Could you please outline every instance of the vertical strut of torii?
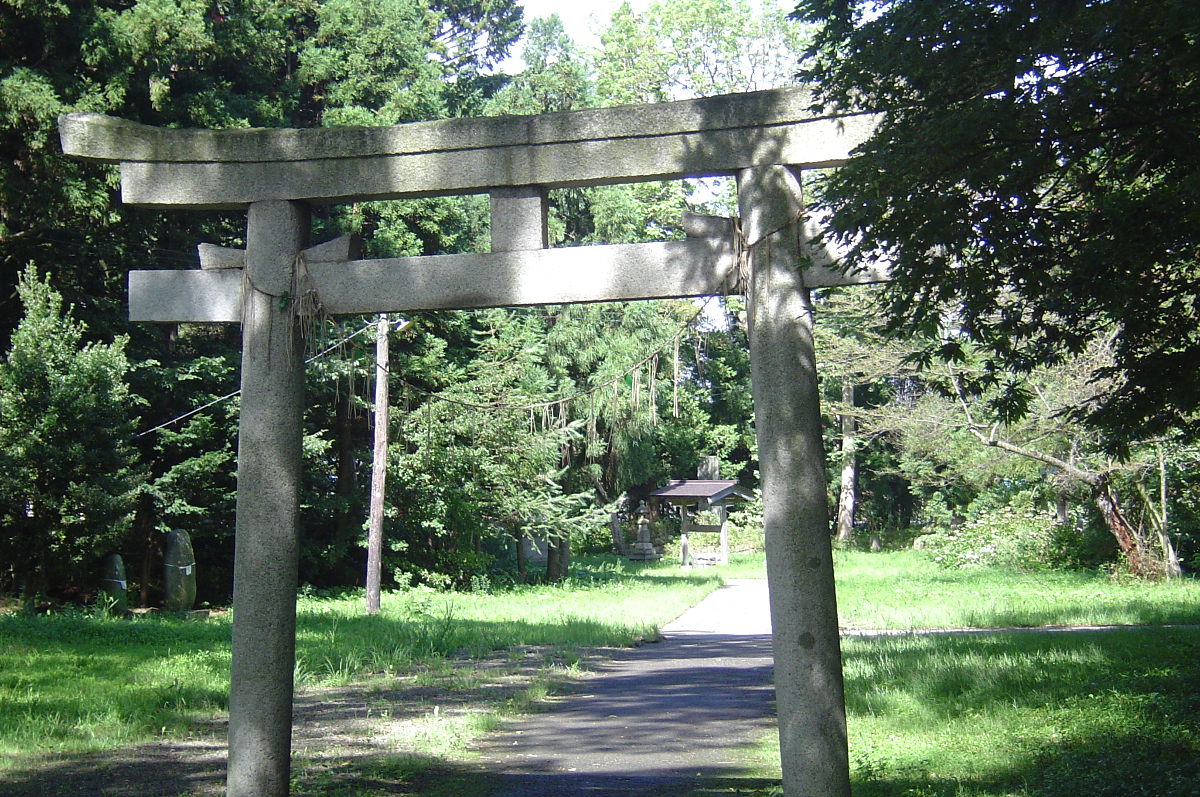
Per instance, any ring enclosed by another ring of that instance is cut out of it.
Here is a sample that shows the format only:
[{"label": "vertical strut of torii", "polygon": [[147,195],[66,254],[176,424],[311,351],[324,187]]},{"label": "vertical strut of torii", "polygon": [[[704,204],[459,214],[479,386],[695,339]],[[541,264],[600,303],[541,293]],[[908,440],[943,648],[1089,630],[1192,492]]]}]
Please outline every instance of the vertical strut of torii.
[{"label": "vertical strut of torii", "polygon": [[[668,103],[533,116],[445,120],[380,128],[167,130],[91,114],[60,117],[63,152],[84,159],[119,163],[123,202],[153,208],[244,208],[249,213],[245,251],[206,248],[200,270],[130,272],[130,320],[166,322],[240,322],[243,328],[230,709],[228,796],[285,797],[289,781],[304,371],[299,325],[303,313],[347,314],[683,297],[733,291],[747,294],[754,409],[762,485],[784,793],[843,797],[849,794],[844,705],[809,288],[879,281],[887,277],[884,267],[844,275],[826,249],[810,244],[816,230],[804,217],[798,172],[839,165],[874,126],[871,116],[814,117],[807,91],[797,88]],[[693,237],[681,242],[547,249],[546,192],[551,188],[714,176],[737,176],[740,223],[691,223]],[[492,253],[354,261],[343,242],[309,248],[310,206],[354,201],[488,192],[491,203]]]}]

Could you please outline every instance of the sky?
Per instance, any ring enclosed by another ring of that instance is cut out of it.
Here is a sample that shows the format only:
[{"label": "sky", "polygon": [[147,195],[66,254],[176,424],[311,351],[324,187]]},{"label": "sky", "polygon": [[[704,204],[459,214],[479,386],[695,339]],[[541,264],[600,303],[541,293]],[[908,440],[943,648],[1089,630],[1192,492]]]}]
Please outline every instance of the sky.
[{"label": "sky", "polygon": [[[599,38],[593,31],[605,25],[613,12],[624,0],[556,0],[523,0],[520,4],[524,9],[525,23],[534,18],[545,17],[557,12],[562,21],[566,32],[576,44],[583,48],[599,47]],[[511,74],[521,71],[524,63],[515,56],[501,65],[500,70]],[[645,10],[648,0],[630,0],[635,11]],[[514,53],[519,53],[521,48],[520,43],[513,48]]]},{"label": "sky", "polygon": [[[598,27],[607,21],[611,14],[620,4],[622,0],[577,0],[565,2],[561,0],[524,0],[521,4],[525,11],[525,20],[548,16],[553,13],[558,13],[563,22],[565,30],[578,45],[589,47],[598,46],[599,40],[591,31],[593,27]],[[635,10],[642,10],[648,4],[643,0],[634,0],[632,4]]]}]

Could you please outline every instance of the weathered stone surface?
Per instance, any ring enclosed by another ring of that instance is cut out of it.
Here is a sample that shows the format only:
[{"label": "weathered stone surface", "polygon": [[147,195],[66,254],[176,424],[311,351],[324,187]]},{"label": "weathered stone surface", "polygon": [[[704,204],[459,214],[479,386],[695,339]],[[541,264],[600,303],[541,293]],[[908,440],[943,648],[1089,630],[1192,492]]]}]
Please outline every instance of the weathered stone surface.
[{"label": "weathered stone surface", "polygon": [[[735,264],[731,245],[708,240],[666,243],[583,247],[486,254],[451,255],[309,264],[308,273],[326,312],[336,315],[435,309],[513,306],[651,298],[674,298],[719,293]],[[235,322],[241,320],[241,270],[133,271],[129,275],[130,320],[165,322]]]},{"label": "weathered stone surface", "polygon": [[165,598],[164,607],[169,612],[186,612],[191,610],[195,603],[197,591],[195,557],[189,535],[184,530],[173,530],[167,533],[164,551],[163,573]]},{"label": "weathered stone surface", "polygon": [[64,151],[74,156],[122,163],[122,192],[125,203],[156,207],[242,207],[254,201],[291,199],[322,203],[482,192],[501,187],[535,185],[552,188],[723,174],[759,164],[786,163],[805,169],[841,164],[875,125],[873,116],[817,117],[810,111],[807,91],[794,88],[669,103],[535,116],[445,120],[383,128],[335,128],[304,130],[164,130],[93,115],[66,115],[59,122]]},{"label": "weathered stone surface", "polygon": [[[356,233],[351,233],[306,249],[303,252],[306,262],[339,262],[358,259],[361,255],[361,236]],[[246,260],[246,250],[220,246],[201,242],[197,248],[201,268],[208,270],[244,268]]]},{"label": "weathered stone surface", "polygon": [[60,116],[59,129],[64,153],[80,158],[112,162],[250,162],[318,160],[332,157],[355,158],[423,152],[467,150],[632,137],[654,136],[792,123],[822,118],[810,111],[811,95],[803,86],[680,101],[523,116],[460,118],[383,127],[349,127],[298,129],[266,128],[214,130],[158,128],[98,114],[77,113]]},{"label": "weathered stone surface", "polygon": [[681,217],[681,227],[686,235],[690,238],[730,238],[736,233],[735,219],[731,218],[689,212],[685,211]]},{"label": "weathered stone surface", "polygon": [[[326,312],[334,315],[410,311],[420,309],[476,308],[700,296],[738,291],[733,274],[736,264],[731,241],[693,239],[681,242],[578,247],[554,249],[308,264],[308,273]],[[238,268],[207,271],[134,271],[129,274],[130,320],[158,322],[236,322],[241,320],[242,272]],[[806,286],[819,287],[882,281],[888,275],[884,266],[847,275],[832,267],[813,265],[803,273]],[[823,254],[813,252],[813,263],[822,263]]]},{"label": "weathered stone surface", "polygon": [[[874,129],[873,117],[818,118],[809,113],[807,93],[794,89],[665,104],[531,117],[464,120],[364,129],[213,131],[158,130],[107,118],[68,116],[59,120],[66,154],[120,163],[124,201],[154,207],[250,208],[245,269],[131,274],[134,320],[243,321],[243,343],[228,790],[230,797],[282,797],[287,794],[295,619],[296,565],[304,369],[288,294],[297,262],[303,262],[327,312],[350,313],[687,296],[719,292],[737,267],[729,231],[677,243],[539,251],[538,220],[519,207],[532,195],[506,189],[537,185],[531,190],[735,173],[752,278],[748,300],[755,411],[763,484],[785,793],[848,796],[845,723],[827,518],[808,287],[883,279],[884,273],[870,270],[849,279],[829,267],[837,252],[808,244],[816,230],[802,224],[801,202],[794,170],[838,165]],[[352,263],[297,259],[308,237],[307,203],[492,192],[507,230],[496,248],[528,251]],[[206,291],[185,296],[194,283]]]},{"label": "weathered stone surface", "polygon": [[128,610],[128,600],[126,574],[122,556],[116,553],[105,556],[102,562],[102,577],[100,591],[110,599],[111,613],[115,616],[123,616]]},{"label": "weathered stone surface", "polygon": [[361,236],[357,233],[350,233],[320,244],[306,248],[302,253],[307,263],[331,263],[355,260],[361,257],[362,241]]},{"label": "weathered stone surface", "polygon": [[[825,234],[824,220],[811,214],[803,214],[799,232],[802,237],[800,243],[801,250],[808,263],[805,273],[805,284],[809,287],[824,287],[885,282],[891,279],[889,264],[884,263],[872,263],[844,272],[839,264],[844,260],[846,248],[838,244]],[[686,235],[691,238],[722,238],[734,236],[738,230],[737,219],[685,212],[682,216],[681,225]]]},{"label": "weathered stone surface", "polygon": [[245,268],[245,249],[225,247],[201,242],[197,247],[199,260],[201,269],[210,270],[237,268]]},{"label": "weathered stone surface", "polygon": [[134,321],[167,322],[240,322],[242,314],[242,294],[243,268],[222,268],[210,270],[192,270],[132,271],[128,272],[129,318]]},{"label": "weathered stone surface", "polygon": [[241,399],[239,428],[229,734],[230,751],[227,787],[228,797],[284,797],[288,794],[294,657],[304,373],[303,348],[290,307],[280,307],[279,297],[290,288],[297,256],[307,243],[310,221],[307,207],[299,203],[277,202],[257,204],[250,208],[247,237],[247,296],[242,338]]},{"label": "weathered stone surface", "polygon": [[544,249],[549,246],[548,233],[548,206],[546,189],[541,186],[520,186],[508,188],[498,188],[490,192],[490,235],[492,252],[501,252]]},{"label": "weathered stone surface", "polygon": [[791,171],[779,166],[748,170],[738,176],[739,206],[747,236],[758,242],[751,254],[751,282],[747,302],[753,400],[764,509],[764,526],[775,660],[775,679],[784,794],[846,797],[850,794],[844,699],[828,513],[816,363],[812,333],[812,306],[807,286],[796,266],[801,257],[799,224],[795,223],[801,199],[799,182]]},{"label": "weathered stone surface", "polygon": [[199,163],[132,162],[121,165],[122,201],[136,206],[236,209],[257,201],[308,198],[314,205],[477,193],[501,186],[540,184],[551,189],[732,174],[741,168],[782,161],[800,168],[825,168],[842,164],[864,136],[853,136],[854,130],[825,119],[808,123],[639,138],[599,140],[553,144],[295,162]]}]

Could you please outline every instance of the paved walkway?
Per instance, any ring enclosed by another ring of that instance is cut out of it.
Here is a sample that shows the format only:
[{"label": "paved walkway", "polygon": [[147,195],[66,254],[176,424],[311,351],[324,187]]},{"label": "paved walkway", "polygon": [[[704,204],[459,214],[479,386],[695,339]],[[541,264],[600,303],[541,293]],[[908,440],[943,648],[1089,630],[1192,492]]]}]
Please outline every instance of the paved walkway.
[{"label": "paved walkway", "polygon": [[581,692],[557,699],[547,712],[522,717],[476,745],[481,769],[496,775],[494,797],[570,794],[607,795],[668,794],[701,780],[736,778],[755,770],[748,762],[759,740],[773,728],[774,704],[770,627],[766,582],[746,580],[724,586],[663,629],[663,641],[620,653],[580,685]]}]

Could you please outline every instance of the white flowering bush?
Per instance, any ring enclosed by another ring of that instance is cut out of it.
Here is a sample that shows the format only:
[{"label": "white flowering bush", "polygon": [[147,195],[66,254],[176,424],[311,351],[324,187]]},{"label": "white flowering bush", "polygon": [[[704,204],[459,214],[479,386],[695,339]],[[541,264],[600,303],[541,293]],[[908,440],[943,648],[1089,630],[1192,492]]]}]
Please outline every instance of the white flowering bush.
[{"label": "white flowering bush", "polygon": [[977,566],[1004,566],[1025,570],[1054,569],[1072,565],[1075,546],[1070,539],[1074,534],[1070,529],[1059,525],[1052,514],[1029,509],[1002,507],[954,528],[942,529],[924,538],[924,547],[931,552],[935,561],[946,568],[959,568]]}]

